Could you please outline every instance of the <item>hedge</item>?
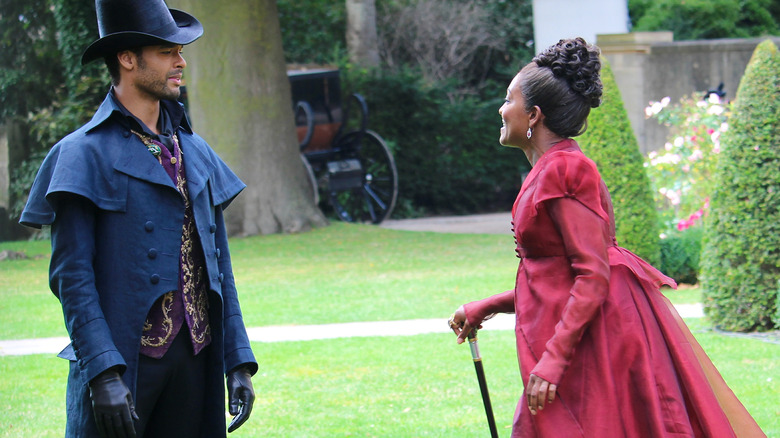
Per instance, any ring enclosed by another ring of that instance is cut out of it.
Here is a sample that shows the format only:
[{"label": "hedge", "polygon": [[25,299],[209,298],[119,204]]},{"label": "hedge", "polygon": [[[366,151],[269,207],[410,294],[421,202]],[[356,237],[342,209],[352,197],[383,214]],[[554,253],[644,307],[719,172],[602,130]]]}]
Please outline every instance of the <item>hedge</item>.
[{"label": "hedge", "polygon": [[399,175],[399,196],[393,217],[409,217],[433,214],[461,214],[494,211],[509,211],[522,183],[522,177],[531,167],[520,149],[503,147],[499,143],[500,116],[497,111],[503,101],[507,84],[493,84],[480,96],[465,96],[451,97],[452,87],[447,84],[424,84],[420,76],[412,70],[403,69],[398,72],[385,71],[342,70],[342,94],[358,92],[365,97],[369,107],[369,127],[380,134],[388,143],[393,152]]},{"label": "hedge", "polygon": [[664,238],[660,242],[660,265],[658,266],[661,271],[679,283],[696,284],[698,280],[698,276],[702,243],[703,227],[699,225],[680,231],[675,230],[671,232]]},{"label": "hedge", "polygon": [[621,95],[607,60],[603,57],[601,75],[604,88],[601,106],[592,110],[588,120],[587,132],[577,139],[583,150],[596,164],[611,194],[615,215],[617,240],[620,245],[632,251],[652,264],[656,265],[660,262],[658,221],[649,179],[643,165],[644,161],[624,107]]},{"label": "hedge", "polygon": [[773,329],[780,324],[776,317],[778,286],[780,279],[780,55],[774,43],[767,39],[756,47],[739,86],[728,130],[722,137],[722,147],[715,176],[717,184],[710,202],[711,211],[707,218],[700,273],[705,301],[704,306],[706,314],[718,325],[727,330],[742,331]]}]

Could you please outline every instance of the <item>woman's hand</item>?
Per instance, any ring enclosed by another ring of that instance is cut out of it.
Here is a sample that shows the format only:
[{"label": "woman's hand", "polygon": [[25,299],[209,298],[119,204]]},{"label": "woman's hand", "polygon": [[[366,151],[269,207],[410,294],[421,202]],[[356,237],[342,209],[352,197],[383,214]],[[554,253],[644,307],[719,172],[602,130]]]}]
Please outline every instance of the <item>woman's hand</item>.
[{"label": "woman's hand", "polygon": [[537,415],[537,410],[540,411],[544,409],[545,404],[549,404],[554,401],[557,389],[557,385],[553,384],[534,374],[530,374],[529,380],[525,392],[529,409],[532,415]]},{"label": "woman's hand", "polygon": [[[469,323],[463,306],[460,306],[451,316],[448,322],[450,327],[457,336],[457,343],[462,344],[473,329],[473,328]],[[477,329],[482,328],[479,325]]]}]

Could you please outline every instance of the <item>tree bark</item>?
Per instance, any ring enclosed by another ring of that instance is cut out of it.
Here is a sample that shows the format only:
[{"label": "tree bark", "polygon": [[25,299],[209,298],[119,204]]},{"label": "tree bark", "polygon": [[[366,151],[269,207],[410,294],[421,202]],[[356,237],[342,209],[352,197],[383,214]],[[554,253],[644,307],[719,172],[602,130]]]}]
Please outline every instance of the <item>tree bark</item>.
[{"label": "tree bark", "polygon": [[229,234],[242,236],[283,232],[299,232],[327,225],[327,221],[311,197],[308,177],[300,158],[292,108],[290,85],[287,76],[276,2],[272,0],[233,0],[226,2],[191,0],[169,0],[169,7],[185,10],[200,20],[204,27],[203,37],[185,48],[184,56],[188,63],[184,76],[187,83],[189,110],[194,130],[202,135],[248,186],[226,211],[226,220]]},{"label": "tree bark", "polygon": [[377,67],[379,63],[378,39],[377,36],[375,0],[346,0],[347,22],[346,38],[348,51],[350,60],[353,64],[363,67]]}]

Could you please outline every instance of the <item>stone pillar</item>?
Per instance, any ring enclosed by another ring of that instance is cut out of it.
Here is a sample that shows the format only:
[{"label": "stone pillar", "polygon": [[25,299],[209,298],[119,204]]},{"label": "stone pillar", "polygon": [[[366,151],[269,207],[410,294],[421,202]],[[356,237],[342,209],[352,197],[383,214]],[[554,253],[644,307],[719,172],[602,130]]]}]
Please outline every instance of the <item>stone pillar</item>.
[{"label": "stone pillar", "polygon": [[601,48],[602,54],[609,62],[621,93],[630,122],[639,143],[640,151],[644,154],[658,147],[649,145],[646,137],[647,126],[651,123],[658,125],[654,120],[647,121],[644,110],[650,99],[660,100],[663,96],[647,98],[653,92],[647,90],[648,84],[652,83],[652,72],[649,65],[650,56],[654,44],[673,42],[673,32],[634,32],[636,33],[597,35],[597,45]]}]

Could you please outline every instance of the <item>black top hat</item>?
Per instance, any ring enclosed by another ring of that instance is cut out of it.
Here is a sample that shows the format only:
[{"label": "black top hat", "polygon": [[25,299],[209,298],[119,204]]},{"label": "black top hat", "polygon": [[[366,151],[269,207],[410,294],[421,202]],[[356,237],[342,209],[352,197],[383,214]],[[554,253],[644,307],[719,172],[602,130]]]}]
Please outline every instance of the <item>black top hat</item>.
[{"label": "black top hat", "polygon": [[96,10],[100,38],[89,46],[82,55],[82,64],[86,64],[96,59],[110,55],[129,48],[166,43],[186,45],[192,42],[201,36],[203,32],[203,28],[200,22],[193,16],[182,11],[168,8],[163,0],[96,0]]}]

